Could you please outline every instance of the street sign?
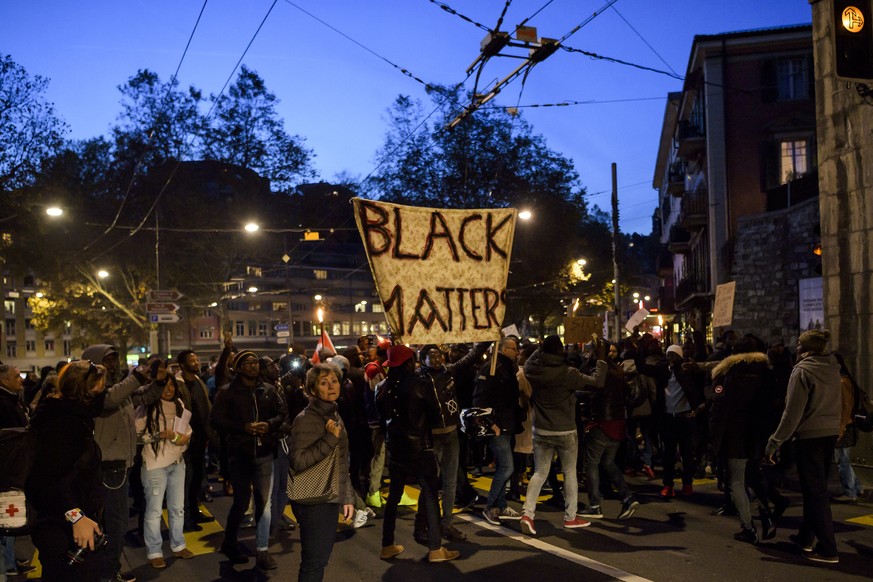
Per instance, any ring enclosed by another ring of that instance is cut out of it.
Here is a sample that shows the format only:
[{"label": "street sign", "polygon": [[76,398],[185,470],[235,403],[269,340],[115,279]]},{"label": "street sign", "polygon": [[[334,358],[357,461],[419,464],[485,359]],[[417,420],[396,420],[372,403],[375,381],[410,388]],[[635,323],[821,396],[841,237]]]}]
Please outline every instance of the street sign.
[{"label": "street sign", "polygon": [[277,331],[276,336],[278,338],[286,338],[290,337],[290,331],[284,330],[286,331]]},{"label": "street sign", "polygon": [[[289,331],[289,325],[286,323],[279,323],[274,326],[274,330],[278,332],[285,332]],[[278,336],[281,337],[288,337],[286,336]]]},{"label": "street sign", "polygon": [[183,297],[182,293],[175,289],[171,289],[169,290],[152,290],[147,292],[147,302],[172,302],[177,301]]},{"label": "street sign", "polygon": [[149,319],[151,323],[176,323],[181,320],[181,316],[175,313],[149,313]]},{"label": "street sign", "polygon": [[174,303],[146,303],[146,312],[150,314],[164,314],[175,313],[179,309],[179,305]]}]

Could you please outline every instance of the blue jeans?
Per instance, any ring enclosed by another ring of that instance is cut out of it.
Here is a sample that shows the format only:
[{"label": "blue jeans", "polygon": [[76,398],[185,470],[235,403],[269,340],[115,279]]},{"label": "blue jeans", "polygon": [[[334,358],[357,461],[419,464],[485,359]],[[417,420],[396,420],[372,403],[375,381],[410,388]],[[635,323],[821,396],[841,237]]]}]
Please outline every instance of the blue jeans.
[{"label": "blue jeans", "polygon": [[300,527],[301,559],[297,582],[320,582],[324,577],[324,570],[328,563],[335,540],[339,513],[339,505],[335,503],[324,503],[312,505],[308,505],[292,502],[292,508]]},{"label": "blue jeans", "polygon": [[[442,488],[442,511],[441,520],[445,526],[452,524],[453,509],[456,497],[457,475],[459,460],[459,447],[458,432],[455,430],[449,433],[433,435],[434,445],[433,449],[439,463]],[[418,512],[422,515],[427,515],[422,506],[422,499],[420,499]]]},{"label": "blue jeans", "polygon": [[233,502],[228,515],[225,532],[224,547],[235,548],[237,543],[239,527],[252,496],[254,496],[254,513],[257,525],[256,534],[257,551],[267,551],[269,544],[269,530],[271,521],[270,500],[272,490],[273,460],[272,454],[257,458],[231,457],[228,462],[230,480],[234,490]]},{"label": "blue jeans", "polygon": [[835,449],[835,461],[838,465],[840,480],[843,487],[843,494],[852,498],[856,498],[861,495],[863,488],[853,469],[850,458],[850,454],[851,448],[839,448]]},{"label": "blue jeans", "polygon": [[273,483],[271,499],[271,527],[276,528],[281,522],[285,507],[288,505],[287,485],[288,479],[290,460],[281,443],[277,446],[277,456],[273,462]]},{"label": "blue jeans", "polygon": [[[730,487],[730,497],[737,511],[741,526],[746,529],[754,529],[752,520],[749,500],[747,495],[745,477],[748,460],[744,459],[729,458],[727,461],[727,470]],[[761,500],[763,504],[767,500]]]},{"label": "blue jeans", "polygon": [[161,518],[163,501],[166,494],[170,539],[170,547],[173,552],[178,552],[187,547],[183,533],[184,517],[186,464],[183,460],[165,467],[148,470],[144,464],[142,470],[142,481],[145,493],[146,505],[144,520],[144,538],[147,549],[147,559],[162,558]]},{"label": "blue jeans", "polygon": [[3,547],[0,553],[0,582],[6,582],[6,570],[17,571],[17,565],[15,559],[15,548],[14,550],[15,537],[9,536],[2,536],[0,539],[0,543]]},{"label": "blue jeans", "polygon": [[496,467],[486,504],[486,510],[495,507],[501,510],[507,507],[507,503],[505,499],[505,493],[506,485],[513,472],[513,459],[510,434],[502,433],[498,436],[494,436],[488,437],[489,445],[493,453]]},{"label": "blue jeans", "polygon": [[[612,483],[618,488],[622,500],[627,499],[631,494],[630,490],[626,483],[620,470],[614,461],[621,442],[612,439],[599,428],[593,428],[585,434],[585,451],[587,487],[590,506],[600,506],[602,499],[600,489],[600,478],[599,467],[603,467],[609,476]],[[565,468],[565,480],[567,472]]]},{"label": "blue jeans", "polygon": [[578,498],[578,488],[576,468],[578,449],[578,435],[575,431],[571,434],[555,436],[533,434],[533,442],[535,471],[528,484],[523,512],[525,516],[534,519],[537,500],[542,487],[548,476],[554,454],[558,454],[564,476],[563,489],[565,511],[564,521],[572,521],[576,517]]}]

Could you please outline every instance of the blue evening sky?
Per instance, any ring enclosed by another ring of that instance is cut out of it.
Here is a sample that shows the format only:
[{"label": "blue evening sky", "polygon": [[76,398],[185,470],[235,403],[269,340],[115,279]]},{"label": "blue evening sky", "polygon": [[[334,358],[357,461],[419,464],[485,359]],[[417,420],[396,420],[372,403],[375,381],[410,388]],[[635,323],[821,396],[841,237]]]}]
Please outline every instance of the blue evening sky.
[{"label": "blue evening sky", "polygon": [[[280,100],[279,111],[289,133],[300,135],[316,153],[315,166],[325,181],[344,171],[360,179],[371,172],[385,132],[385,111],[399,93],[420,99],[431,109],[424,87],[384,61],[381,56],[429,83],[453,85],[461,81],[477,54],[485,31],[426,0],[278,0],[242,62],[262,76]],[[204,2],[199,0],[0,0],[0,49],[33,74],[50,78],[48,97],[70,127],[70,138],[87,138],[105,134],[120,110],[118,87],[141,68],[149,68],[168,81],[175,70]],[[523,115],[554,149],[573,160],[593,204],[609,209],[612,161],[618,164],[621,229],[627,232],[649,233],[657,195],[651,186],[666,93],[681,90],[681,80],[560,50],[532,70],[522,90],[521,78],[508,86],[491,104],[506,106],[596,101],[567,107],[523,108]],[[812,12],[807,0],[619,0],[566,40],[567,46],[684,75],[694,35],[808,23]],[[194,85],[206,94],[219,92],[274,0],[209,0],[178,76],[182,86]],[[542,37],[561,38],[607,4],[607,0],[512,0],[500,29],[511,31],[526,18]],[[444,3],[475,21],[493,29],[507,0],[448,0]],[[480,87],[492,85],[521,62],[513,58],[492,59],[481,73]]]}]

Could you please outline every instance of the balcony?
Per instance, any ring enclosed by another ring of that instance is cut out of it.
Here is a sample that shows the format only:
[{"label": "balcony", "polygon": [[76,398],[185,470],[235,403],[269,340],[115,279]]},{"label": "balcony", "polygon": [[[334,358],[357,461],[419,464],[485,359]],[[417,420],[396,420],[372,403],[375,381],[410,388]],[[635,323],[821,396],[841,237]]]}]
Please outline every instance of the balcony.
[{"label": "balcony", "polygon": [[675,289],[675,305],[677,309],[689,308],[696,303],[709,300],[709,294],[708,287],[701,277],[694,276],[690,276],[680,280]]},{"label": "balcony", "polygon": [[673,163],[670,167],[668,178],[668,192],[675,196],[681,196],[685,187],[685,165],[684,160],[680,160]]},{"label": "balcony", "polygon": [[659,278],[668,278],[672,277],[673,269],[673,255],[669,250],[667,245],[661,245],[658,257],[657,270]]},{"label": "balcony", "polygon": [[690,120],[680,120],[677,126],[676,137],[678,144],[678,156],[685,158],[689,158],[695,156],[705,149],[706,143],[705,131]]},{"label": "balcony", "polygon": [[691,192],[686,192],[682,199],[679,217],[677,224],[688,231],[696,231],[706,226],[708,221],[708,196],[706,190]]},{"label": "balcony", "polygon": [[686,229],[677,225],[673,225],[670,230],[670,235],[668,245],[669,251],[674,254],[685,254],[689,252],[690,248],[691,233]]}]

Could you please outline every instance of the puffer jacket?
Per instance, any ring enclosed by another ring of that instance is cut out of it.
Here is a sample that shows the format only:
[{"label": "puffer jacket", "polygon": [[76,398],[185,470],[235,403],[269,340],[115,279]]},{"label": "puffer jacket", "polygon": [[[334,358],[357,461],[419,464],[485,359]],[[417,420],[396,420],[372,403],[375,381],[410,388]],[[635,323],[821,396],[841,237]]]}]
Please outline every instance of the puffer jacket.
[{"label": "puffer jacket", "polygon": [[[241,379],[237,377],[226,387],[218,391],[212,410],[211,424],[214,429],[224,434],[224,441],[229,457],[237,456],[253,459],[276,454],[276,443],[274,436],[279,430],[285,417],[285,413],[282,401],[272,385],[260,382],[254,389],[243,386]],[[270,425],[267,434],[258,436],[249,434],[245,431],[245,425],[252,422],[266,422]]]},{"label": "puffer jacket", "polygon": [[[338,414],[336,403],[324,401],[316,398],[310,398],[308,406],[293,420],[289,442],[289,455],[290,468],[297,473],[314,465],[328,456],[335,447],[339,446],[338,462],[339,466],[334,473],[339,480],[339,498],[327,501],[332,503],[353,504],[355,496],[349,475],[349,443],[347,430]],[[339,438],[326,430],[326,423],[330,418],[339,424],[341,429]]]},{"label": "puffer jacket", "polygon": [[519,390],[515,362],[508,356],[498,352],[495,375],[491,377],[490,372],[491,363],[487,362],[480,367],[473,395],[473,406],[481,408],[492,408],[490,421],[499,427],[502,434],[516,434],[522,431],[523,412],[519,402]]},{"label": "puffer jacket", "polygon": [[604,386],[607,364],[603,361],[598,361],[594,373],[590,375],[583,374],[580,370],[566,364],[562,356],[543,352],[538,348],[524,364],[524,374],[532,389],[531,402],[534,412],[533,429],[534,433],[544,435],[576,430],[575,411],[577,396],[584,390],[599,390]]},{"label": "puffer jacket", "polygon": [[767,422],[777,398],[775,378],[766,355],[761,352],[733,354],[720,362],[712,371],[713,398],[709,418],[709,445],[712,452],[730,459],[753,459],[761,457],[768,436],[774,427]]},{"label": "puffer jacket", "polygon": [[779,425],[768,441],[767,454],[771,453],[794,434],[799,439],[817,438],[838,435],[840,428],[841,406],[841,378],[839,365],[833,355],[809,354],[801,357],[792,371],[789,381],[785,408]]}]

